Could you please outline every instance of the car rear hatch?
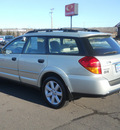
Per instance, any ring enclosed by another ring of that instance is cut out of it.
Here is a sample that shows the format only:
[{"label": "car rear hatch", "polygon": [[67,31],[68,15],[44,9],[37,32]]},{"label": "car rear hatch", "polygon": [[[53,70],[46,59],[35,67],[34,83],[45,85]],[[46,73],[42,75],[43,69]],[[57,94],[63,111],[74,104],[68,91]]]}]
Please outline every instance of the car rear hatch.
[{"label": "car rear hatch", "polygon": [[110,56],[105,56],[103,57],[99,56],[96,58],[100,61],[101,65],[102,73],[103,77],[107,79],[108,81],[112,81],[120,78],[120,54],[116,55]]},{"label": "car rear hatch", "polygon": [[120,47],[117,42],[110,37],[108,36],[98,36],[96,37],[92,37],[88,38],[89,42],[91,46],[92,47],[88,49],[92,50],[90,51],[92,56],[96,57],[100,62],[101,66],[102,73],[103,77],[107,79],[109,81],[119,80],[120,76]]}]

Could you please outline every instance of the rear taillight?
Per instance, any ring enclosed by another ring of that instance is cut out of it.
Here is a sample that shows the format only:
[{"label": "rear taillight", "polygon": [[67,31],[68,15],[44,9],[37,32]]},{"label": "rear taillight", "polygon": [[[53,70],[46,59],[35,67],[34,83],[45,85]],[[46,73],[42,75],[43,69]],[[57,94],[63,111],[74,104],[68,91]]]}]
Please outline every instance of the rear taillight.
[{"label": "rear taillight", "polygon": [[83,58],[79,60],[79,63],[85,68],[91,72],[95,74],[102,74],[101,68],[101,64],[100,64],[99,60],[94,57],[90,56],[87,56],[83,57]]}]

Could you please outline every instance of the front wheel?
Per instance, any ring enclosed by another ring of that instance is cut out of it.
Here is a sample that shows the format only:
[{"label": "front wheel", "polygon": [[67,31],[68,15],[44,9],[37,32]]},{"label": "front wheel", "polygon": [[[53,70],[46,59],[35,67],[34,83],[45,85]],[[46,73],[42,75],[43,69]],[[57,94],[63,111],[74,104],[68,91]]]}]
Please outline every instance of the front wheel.
[{"label": "front wheel", "polygon": [[45,99],[45,100],[49,106],[56,109],[60,108],[65,105],[67,101],[66,100],[66,95],[67,95],[64,84],[62,81],[55,77],[48,77],[43,83],[43,88],[42,86],[43,90],[43,95]]}]

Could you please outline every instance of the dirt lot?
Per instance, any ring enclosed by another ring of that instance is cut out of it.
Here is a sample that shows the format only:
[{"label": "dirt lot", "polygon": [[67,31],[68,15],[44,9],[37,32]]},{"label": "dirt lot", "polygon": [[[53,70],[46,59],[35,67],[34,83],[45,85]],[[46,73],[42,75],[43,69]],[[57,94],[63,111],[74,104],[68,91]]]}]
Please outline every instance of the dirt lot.
[{"label": "dirt lot", "polygon": [[118,93],[102,98],[82,98],[73,102],[70,103],[65,107],[61,109],[55,110],[48,107],[43,100],[41,93],[37,90],[24,85],[21,85],[17,83],[11,81],[0,79],[0,130],[54,130],[120,130],[120,94]]}]

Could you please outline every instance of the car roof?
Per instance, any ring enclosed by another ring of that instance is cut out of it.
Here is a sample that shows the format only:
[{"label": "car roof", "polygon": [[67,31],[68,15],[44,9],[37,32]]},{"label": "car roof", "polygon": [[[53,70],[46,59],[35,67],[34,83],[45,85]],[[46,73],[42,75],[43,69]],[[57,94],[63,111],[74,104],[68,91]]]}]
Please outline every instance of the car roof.
[{"label": "car roof", "polygon": [[48,30],[42,29],[38,30],[40,29],[36,30],[30,31],[23,36],[59,36],[63,37],[61,36],[65,37],[63,36],[68,37],[85,37],[100,36],[108,36],[112,35],[108,33],[104,33],[94,30],[90,30],[86,31],[88,30],[83,31],[75,30],[63,30],[59,29],[61,30],[53,29]]}]

